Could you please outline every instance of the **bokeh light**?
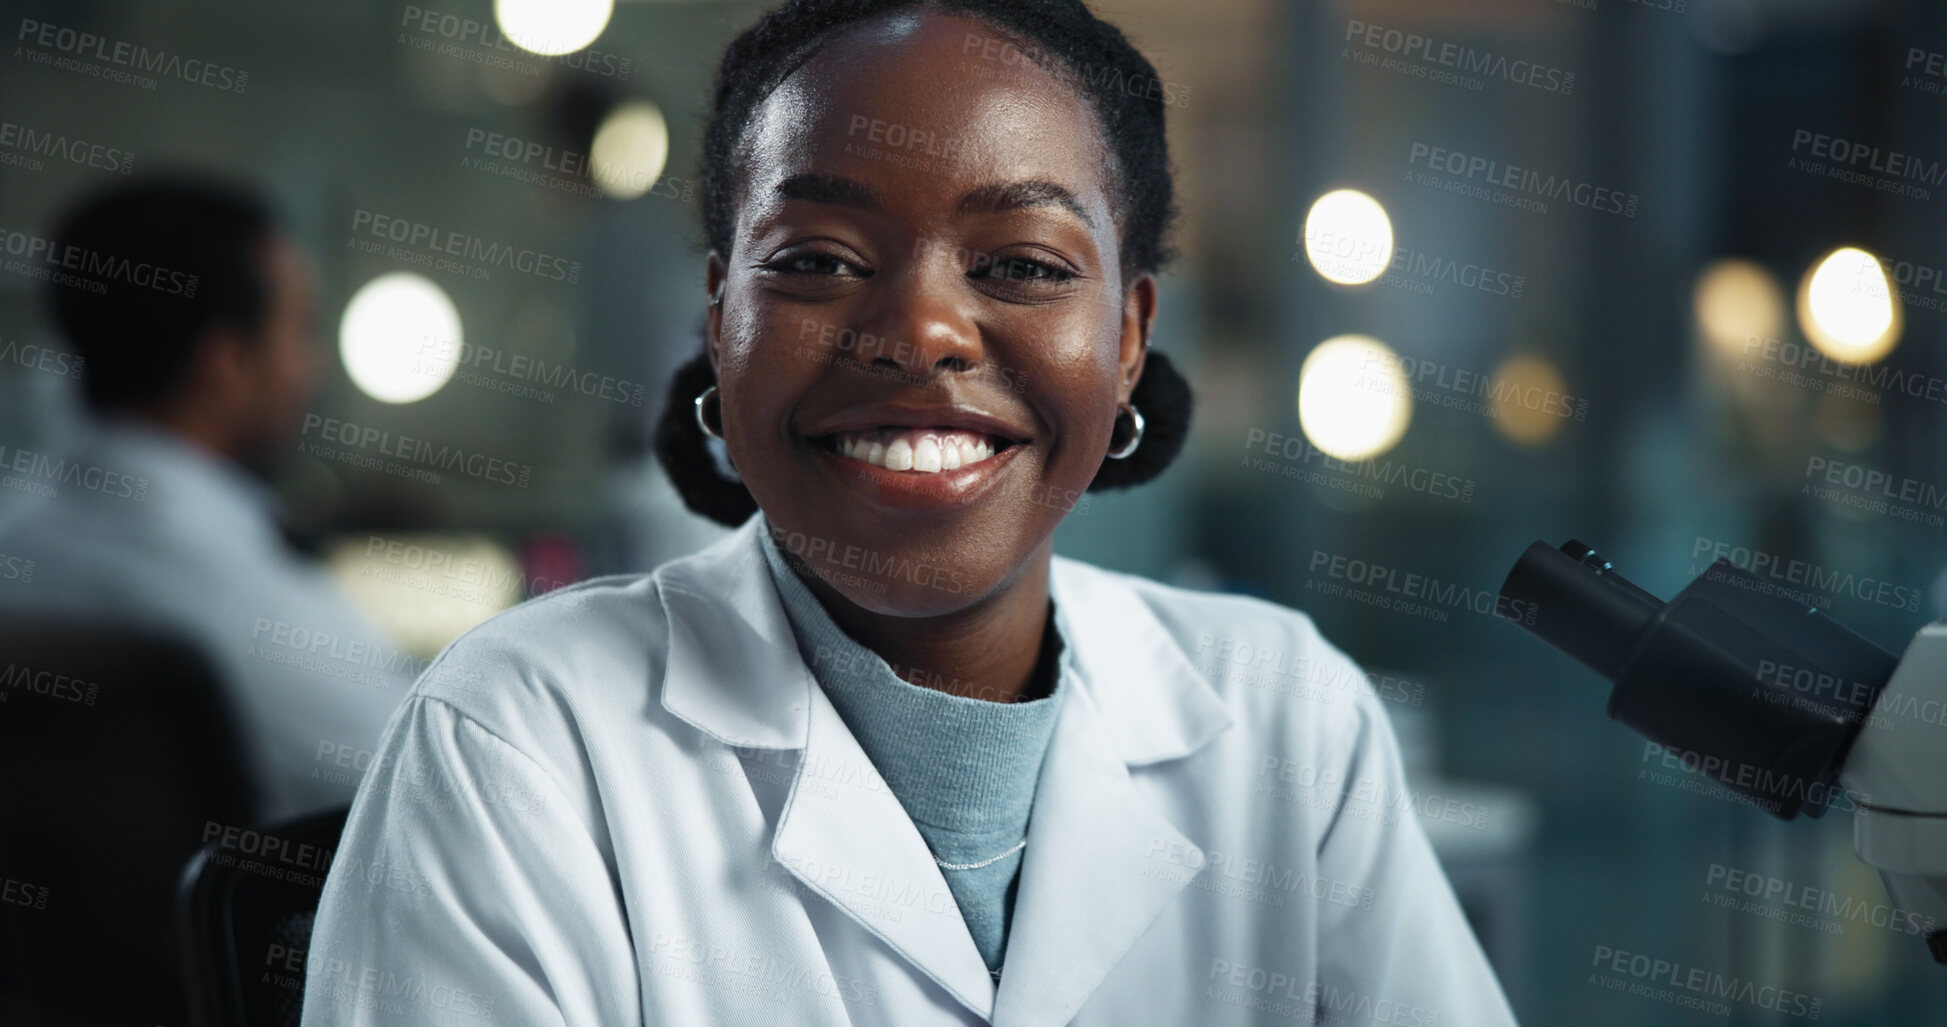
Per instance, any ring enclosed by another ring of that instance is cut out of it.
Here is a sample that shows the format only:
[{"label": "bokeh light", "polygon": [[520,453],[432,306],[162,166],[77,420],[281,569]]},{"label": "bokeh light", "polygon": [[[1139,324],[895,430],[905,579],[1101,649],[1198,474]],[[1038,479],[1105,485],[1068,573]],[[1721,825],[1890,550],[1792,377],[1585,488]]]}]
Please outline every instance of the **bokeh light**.
[{"label": "bokeh light", "polygon": [[575,52],[590,45],[605,29],[613,12],[613,0],[496,0],[494,8],[496,22],[502,34],[512,43],[537,55],[554,56]]},{"label": "bokeh light", "polygon": [[1385,272],[1393,257],[1393,234],[1390,220],[1383,206],[1368,194],[1352,189],[1341,189],[1324,194],[1312,205],[1304,226],[1303,240],[1308,260],[1321,276],[1335,283],[1353,285],[1371,282]]},{"label": "bokeh light", "polygon": [[1576,417],[1584,400],[1569,394],[1565,380],[1552,363],[1542,357],[1518,353],[1504,362],[1492,376],[1489,392],[1493,425],[1502,435],[1517,443],[1533,446],[1545,444],[1559,433],[1566,422]]},{"label": "bokeh light", "polygon": [[1760,341],[1779,337],[1785,325],[1786,301],[1783,289],[1771,273],[1753,261],[1737,258],[1725,258],[1712,263],[1699,274],[1693,293],[1694,316],[1706,340],[1721,354],[1735,356],[1744,353],[1754,338]]},{"label": "bokeh light", "polygon": [[1832,360],[1854,364],[1872,363],[1884,357],[1897,344],[1902,324],[1897,289],[1875,256],[1857,247],[1842,247],[1825,256],[1806,276],[1799,290],[1798,309],[1799,324],[1806,337]]},{"label": "bokeh light", "polygon": [[462,323],[454,303],[438,285],[414,272],[394,272],[375,278],[358,289],[347,306],[340,325],[339,340],[341,358],[353,383],[368,396],[389,403],[409,403],[433,394],[452,377],[459,363],[462,340]]},{"label": "bokeh light", "polygon": [[669,151],[669,138],[665,117],[655,104],[647,101],[637,101],[618,106],[603,120],[595,135],[590,152],[591,175],[606,195],[619,200],[633,199],[644,194],[655,184],[665,165]]},{"label": "bokeh light", "polygon": [[1306,358],[1301,368],[1298,395],[1298,411],[1302,431],[1315,447],[1331,456],[1350,461],[1369,459],[1388,451],[1401,440],[1410,424],[1412,398],[1406,369],[1394,351],[1378,340],[1365,335],[1342,335],[1321,342]]}]

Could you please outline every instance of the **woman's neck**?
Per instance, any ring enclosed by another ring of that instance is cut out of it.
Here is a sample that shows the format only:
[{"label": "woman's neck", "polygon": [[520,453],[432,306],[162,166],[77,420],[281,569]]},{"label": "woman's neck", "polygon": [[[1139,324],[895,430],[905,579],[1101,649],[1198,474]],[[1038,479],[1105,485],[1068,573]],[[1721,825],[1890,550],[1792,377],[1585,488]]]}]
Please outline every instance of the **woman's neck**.
[{"label": "woman's neck", "polygon": [[1044,548],[1014,582],[985,600],[954,613],[931,617],[903,617],[879,613],[857,606],[814,574],[797,573],[841,631],[884,659],[903,680],[960,696],[1006,703],[1036,699],[1052,693],[1058,652],[1048,585],[1050,550]]}]

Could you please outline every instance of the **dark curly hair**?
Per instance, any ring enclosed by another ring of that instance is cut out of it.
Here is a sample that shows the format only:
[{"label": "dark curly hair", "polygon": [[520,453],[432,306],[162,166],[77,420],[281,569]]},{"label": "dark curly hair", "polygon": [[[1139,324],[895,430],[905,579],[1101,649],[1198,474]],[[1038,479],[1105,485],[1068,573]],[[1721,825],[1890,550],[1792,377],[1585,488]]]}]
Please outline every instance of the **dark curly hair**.
[{"label": "dark curly hair", "polygon": [[[706,244],[727,260],[732,251],[737,199],[742,183],[738,150],[755,109],[790,75],[817,54],[831,37],[852,26],[896,11],[925,10],[971,17],[990,24],[1018,44],[1023,55],[1075,90],[1094,109],[1112,154],[1115,176],[1113,187],[1124,276],[1161,270],[1177,256],[1167,239],[1176,217],[1173,178],[1165,134],[1163,90],[1148,87],[1160,81],[1151,63],[1113,26],[1095,17],[1081,0],[788,0],[733,39],[722,58],[704,138],[699,181]],[[738,526],[758,509],[743,484],[722,475],[694,416],[693,399],[716,380],[705,350],[680,367],[673,376],[655,434],[655,451],[688,508],[725,526]],[[1091,491],[1128,487],[1155,478],[1177,457],[1187,435],[1193,401],[1187,382],[1163,353],[1150,349],[1130,402],[1144,413],[1145,433],[1135,453],[1125,460],[1105,459],[1089,487]]]}]

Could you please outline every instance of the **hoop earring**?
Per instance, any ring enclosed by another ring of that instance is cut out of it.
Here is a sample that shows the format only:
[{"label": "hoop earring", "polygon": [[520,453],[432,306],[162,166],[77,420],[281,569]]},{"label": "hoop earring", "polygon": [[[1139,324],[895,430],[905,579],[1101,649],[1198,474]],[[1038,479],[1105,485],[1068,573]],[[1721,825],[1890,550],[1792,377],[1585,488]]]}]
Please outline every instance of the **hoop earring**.
[{"label": "hoop earring", "polygon": [[719,430],[712,429],[705,414],[705,407],[706,401],[719,392],[717,385],[712,384],[696,396],[694,400],[695,419],[700,429],[708,436],[723,441],[724,437]]},{"label": "hoop earring", "polygon": [[1133,433],[1126,443],[1105,453],[1107,457],[1113,459],[1125,459],[1135,452],[1143,436],[1145,425],[1144,419],[1137,408],[1132,404],[1124,404],[1118,408],[1117,422],[1121,420],[1120,412],[1126,410],[1134,424]]}]

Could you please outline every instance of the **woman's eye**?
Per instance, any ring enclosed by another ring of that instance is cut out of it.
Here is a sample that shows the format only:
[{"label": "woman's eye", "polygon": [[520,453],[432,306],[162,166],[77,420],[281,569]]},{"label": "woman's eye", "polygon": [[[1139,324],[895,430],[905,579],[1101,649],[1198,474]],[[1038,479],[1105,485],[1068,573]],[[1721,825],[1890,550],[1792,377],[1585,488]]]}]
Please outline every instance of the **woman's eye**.
[{"label": "woman's eye", "polygon": [[820,253],[805,253],[782,258],[766,265],[769,270],[790,274],[823,275],[833,275],[845,270],[857,270],[845,260],[832,254]]},{"label": "woman's eye", "polygon": [[991,276],[1012,281],[1063,283],[1075,277],[1073,273],[1046,263],[1018,257],[1005,257],[994,261],[988,266]]}]

